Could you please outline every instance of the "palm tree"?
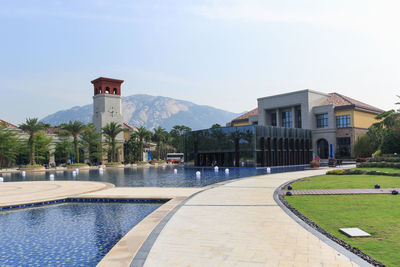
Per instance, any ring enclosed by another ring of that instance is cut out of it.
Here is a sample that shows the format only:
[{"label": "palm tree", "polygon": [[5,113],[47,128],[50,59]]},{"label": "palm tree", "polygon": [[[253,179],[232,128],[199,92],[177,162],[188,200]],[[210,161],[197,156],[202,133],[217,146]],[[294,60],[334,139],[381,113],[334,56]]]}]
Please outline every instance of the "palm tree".
[{"label": "palm tree", "polygon": [[34,156],[35,154],[35,149],[34,140],[35,134],[39,131],[44,130],[50,126],[49,124],[41,123],[43,122],[38,122],[38,118],[27,118],[25,123],[21,124],[19,127],[21,130],[29,134],[28,144],[30,148],[30,164],[32,165],[36,164]]},{"label": "palm tree", "polygon": [[161,146],[163,142],[166,138],[168,134],[165,129],[159,126],[158,127],[154,129],[154,139],[156,140],[158,149],[158,154],[159,160],[161,157]]},{"label": "palm tree", "polygon": [[78,121],[73,121],[75,122],[70,121],[67,123],[61,124],[60,127],[63,130],[69,133],[73,138],[73,142],[75,153],[75,162],[78,163],[79,163],[79,153],[78,138],[81,133],[82,132],[88,127],[82,123]]},{"label": "palm tree", "polygon": [[143,150],[143,141],[150,137],[151,133],[145,127],[141,126],[139,128],[138,126],[136,133],[135,131],[135,136],[139,139],[140,143],[140,157],[142,156]]},{"label": "palm tree", "polygon": [[121,124],[118,124],[114,122],[111,122],[107,124],[102,128],[102,134],[108,139],[110,144],[111,144],[111,161],[114,162],[115,162],[116,147],[116,138],[119,133],[123,132],[123,129]]}]

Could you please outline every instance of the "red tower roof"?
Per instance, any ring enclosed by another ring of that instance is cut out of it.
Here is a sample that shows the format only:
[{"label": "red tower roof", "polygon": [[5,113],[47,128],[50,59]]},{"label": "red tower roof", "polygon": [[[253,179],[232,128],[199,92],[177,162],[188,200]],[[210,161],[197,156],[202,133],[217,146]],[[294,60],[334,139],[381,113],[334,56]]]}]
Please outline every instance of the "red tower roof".
[{"label": "red tower roof", "polygon": [[100,77],[90,82],[94,85],[94,95],[102,94],[121,95],[121,84],[125,81],[121,80],[103,77]]}]

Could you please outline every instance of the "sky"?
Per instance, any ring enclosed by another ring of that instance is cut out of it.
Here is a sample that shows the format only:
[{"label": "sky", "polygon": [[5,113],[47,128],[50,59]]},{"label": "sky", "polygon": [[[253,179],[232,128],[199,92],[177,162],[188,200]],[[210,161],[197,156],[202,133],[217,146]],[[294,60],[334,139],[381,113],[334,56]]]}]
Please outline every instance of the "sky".
[{"label": "sky", "polygon": [[304,89],[311,89],[327,93],[337,92],[386,110],[394,108],[400,94],[400,36],[398,28],[400,24],[400,1],[338,0],[332,1],[310,0],[278,1],[256,0],[74,0],[0,0],[0,119],[19,124],[29,117],[43,117],[57,111],[92,103],[93,89],[90,81],[100,76],[123,79],[122,95],[145,94],[167,96],[238,113],[256,108],[257,98]]}]

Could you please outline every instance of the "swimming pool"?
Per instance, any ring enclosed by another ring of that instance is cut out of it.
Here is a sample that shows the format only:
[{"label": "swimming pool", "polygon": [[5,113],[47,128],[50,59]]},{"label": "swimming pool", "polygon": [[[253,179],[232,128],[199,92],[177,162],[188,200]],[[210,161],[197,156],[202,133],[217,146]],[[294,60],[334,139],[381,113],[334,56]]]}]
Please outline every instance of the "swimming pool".
[{"label": "swimming pool", "polygon": [[42,206],[37,208],[30,208],[0,212],[0,266],[95,266],[120,239],[131,229],[149,214],[159,207],[162,203],[74,203],[68,203]]},{"label": "swimming pool", "polygon": [[[54,180],[72,180],[93,181],[108,182],[120,187],[201,187],[228,180],[259,175],[267,174],[267,168],[229,168],[229,174],[225,174],[225,168],[221,168],[217,171],[212,168],[182,167],[173,166],[166,166],[165,168],[161,167],[137,168],[106,168],[103,174],[96,170],[82,170],[75,176],[69,171],[36,172],[28,173],[23,177],[20,173],[10,174],[3,174],[4,182],[13,181],[41,181],[50,179],[50,174],[54,174]],[[289,171],[304,170],[304,166],[286,166],[284,167],[271,167],[271,173]],[[200,178],[196,177],[197,170],[201,172]],[[176,174],[174,171],[176,168]]]}]

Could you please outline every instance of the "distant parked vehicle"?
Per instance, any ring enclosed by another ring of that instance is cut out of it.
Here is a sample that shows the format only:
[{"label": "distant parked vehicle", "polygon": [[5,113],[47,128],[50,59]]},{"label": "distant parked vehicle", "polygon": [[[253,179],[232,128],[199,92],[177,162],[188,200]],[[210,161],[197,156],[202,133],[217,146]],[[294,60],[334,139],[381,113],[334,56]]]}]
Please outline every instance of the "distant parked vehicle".
[{"label": "distant parked vehicle", "polygon": [[167,153],[167,163],[183,163],[184,161],[184,153]]}]

